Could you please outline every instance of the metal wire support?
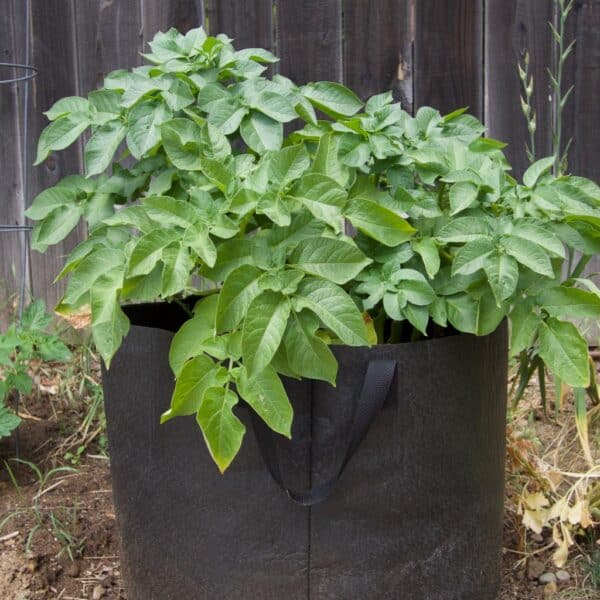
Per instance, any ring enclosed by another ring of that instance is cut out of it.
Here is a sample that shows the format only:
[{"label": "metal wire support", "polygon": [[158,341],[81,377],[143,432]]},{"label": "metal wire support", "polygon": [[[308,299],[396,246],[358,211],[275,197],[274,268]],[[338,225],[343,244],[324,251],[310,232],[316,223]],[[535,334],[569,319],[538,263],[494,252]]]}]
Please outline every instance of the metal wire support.
[{"label": "metal wire support", "polygon": [[[28,167],[29,111],[29,83],[38,73],[37,69],[30,65],[31,43],[30,5],[27,1],[25,12],[25,37],[24,42],[25,48],[24,63],[0,62],[0,74],[6,69],[11,69],[16,76],[0,79],[0,85],[23,85],[22,128],[22,138],[25,142],[21,144],[21,175],[23,203],[27,206],[29,195],[27,171]],[[26,275],[28,271],[29,243],[29,233],[33,228],[26,224],[0,224],[0,233],[16,233],[22,236],[21,253],[21,266],[18,307],[18,322],[21,323],[25,304],[26,286]],[[15,452],[17,459],[19,456],[19,436],[17,428],[15,432]],[[17,394],[16,411],[18,414],[19,408],[20,395]]]}]

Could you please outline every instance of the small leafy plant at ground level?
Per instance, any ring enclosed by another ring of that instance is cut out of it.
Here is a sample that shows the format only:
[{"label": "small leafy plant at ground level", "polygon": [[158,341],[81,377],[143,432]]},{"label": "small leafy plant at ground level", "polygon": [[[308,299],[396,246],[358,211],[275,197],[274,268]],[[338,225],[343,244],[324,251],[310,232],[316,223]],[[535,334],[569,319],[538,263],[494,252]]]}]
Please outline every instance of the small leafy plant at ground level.
[{"label": "small leafy plant at ground level", "polygon": [[20,324],[12,323],[4,333],[0,333],[0,438],[7,436],[20,424],[20,418],[5,404],[8,397],[12,392],[27,394],[31,392],[33,383],[28,371],[30,361],[36,359],[63,362],[70,360],[71,354],[68,348],[57,335],[48,332],[52,322],[52,316],[48,314],[43,301],[38,299],[34,301],[25,309]]},{"label": "small leafy plant at ground level", "polygon": [[[461,109],[444,116],[431,107],[421,107],[414,117],[402,110],[388,91],[363,101],[339,83],[320,82],[299,86],[281,75],[264,78],[265,65],[277,59],[263,49],[235,50],[227,36],[208,37],[200,28],[183,35],[174,30],[156,35],[145,57],[150,65],[109,73],[102,88],[85,97],[62,98],[46,114],[51,122],[39,139],[37,163],[71,144],[89,127],[92,132],[85,149],[86,176],[69,176],[37,196],[27,216],[38,221],[31,240],[39,251],[60,241],[84,218],[91,235],[72,252],[58,277],[71,277],[57,311],[67,315],[91,309],[92,331],[97,348],[108,365],[130,326],[121,304],[129,302],[195,299],[190,317],[174,337],[169,358],[176,380],[171,406],[161,420],[194,414],[217,466],[224,471],[239,451],[246,430],[232,410],[242,399],[274,430],[289,437],[293,412],[279,376],[304,377],[335,383],[338,367],[330,345],[364,346],[462,332],[486,336],[508,318],[512,324],[511,351],[518,355],[535,345],[538,359],[566,384],[582,390],[592,384],[586,341],[568,318],[600,318],[600,293],[577,269],[566,279],[561,275],[568,249],[583,253],[583,263],[600,249],[600,188],[586,178],[552,175],[553,156],[533,162],[520,183],[511,176],[500,142],[484,137],[481,123]],[[345,235],[346,220],[358,231],[354,238]],[[301,123],[285,136],[284,123]],[[127,149],[113,160],[123,142]]]}]

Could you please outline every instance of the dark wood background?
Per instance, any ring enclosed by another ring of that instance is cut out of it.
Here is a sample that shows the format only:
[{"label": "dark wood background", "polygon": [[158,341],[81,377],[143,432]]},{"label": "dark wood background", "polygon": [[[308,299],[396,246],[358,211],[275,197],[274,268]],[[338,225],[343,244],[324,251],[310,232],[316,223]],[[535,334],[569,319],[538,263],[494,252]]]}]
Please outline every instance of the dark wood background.
[{"label": "dark wood background", "polygon": [[[238,47],[260,46],[273,50],[281,59],[275,69],[300,83],[316,80],[340,80],[365,97],[391,88],[409,111],[428,104],[446,112],[465,105],[486,123],[491,136],[509,142],[507,153],[516,173],[521,174],[527,163],[524,147],[527,134],[519,103],[519,82],[516,65],[525,48],[530,52],[535,83],[535,106],[537,114],[537,156],[550,155],[552,107],[547,69],[556,59],[548,25],[555,17],[551,0],[204,0],[0,0],[0,61],[24,61],[26,11],[30,11],[31,61],[40,73],[30,86],[29,131],[25,140],[22,126],[23,84],[0,86],[0,223],[23,223],[23,211],[39,191],[82,167],[81,145],[52,156],[40,167],[27,167],[28,197],[24,199],[21,169],[22,144],[27,144],[29,158],[34,156],[36,141],[46,121],[42,113],[63,95],[86,94],[100,84],[108,71],[141,64],[140,52],[157,31],[175,27],[182,32],[203,23],[211,33],[223,32],[234,38]],[[573,136],[569,171],[600,180],[600,0],[577,0],[569,20],[569,36],[577,39],[576,49],[567,64],[565,80],[577,86],[566,110],[566,139]],[[34,294],[54,304],[62,288],[50,285],[67,251],[86,234],[81,229],[43,255],[31,252],[26,282]],[[19,234],[0,233],[0,277],[14,293],[19,272]]]}]

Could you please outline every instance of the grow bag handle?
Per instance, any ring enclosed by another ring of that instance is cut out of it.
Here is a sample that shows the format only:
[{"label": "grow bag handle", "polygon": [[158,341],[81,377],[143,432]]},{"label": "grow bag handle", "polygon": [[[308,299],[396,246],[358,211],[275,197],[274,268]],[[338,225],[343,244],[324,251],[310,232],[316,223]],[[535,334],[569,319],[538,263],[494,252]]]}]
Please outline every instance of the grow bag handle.
[{"label": "grow bag handle", "polygon": [[383,405],[388,395],[396,370],[397,364],[395,360],[370,360],[364,382],[355,407],[349,441],[342,463],[333,477],[321,484],[316,485],[307,490],[298,491],[288,488],[283,480],[275,442],[275,433],[252,411],[253,426],[258,444],[265,463],[273,479],[287,494],[295,502],[304,506],[309,506],[317,504],[327,499],[333,490],[349,461],[365,436],[375,415]]}]

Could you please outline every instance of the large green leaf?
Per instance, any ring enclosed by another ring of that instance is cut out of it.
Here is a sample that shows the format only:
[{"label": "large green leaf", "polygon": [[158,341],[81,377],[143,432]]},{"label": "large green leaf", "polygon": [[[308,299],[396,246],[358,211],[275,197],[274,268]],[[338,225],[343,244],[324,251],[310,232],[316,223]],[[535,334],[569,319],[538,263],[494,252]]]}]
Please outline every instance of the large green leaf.
[{"label": "large green leaf", "polygon": [[201,131],[199,126],[191,120],[183,118],[176,118],[165,122],[160,127],[161,135],[163,146],[168,157],[171,162],[176,168],[184,170],[202,170],[200,150],[201,136]]},{"label": "large green leaf", "polygon": [[335,385],[338,367],[336,359],[326,343],[314,333],[319,325],[314,316],[306,311],[294,313],[290,319],[284,337],[284,341],[287,358],[297,375],[308,378],[323,380]]},{"label": "large green leaf", "polygon": [[266,367],[271,361],[283,337],[290,311],[290,302],[280,294],[270,291],[266,291],[254,299],[249,306],[244,322],[242,337],[242,355],[246,369],[251,377]]},{"label": "large green leaf", "polygon": [[226,470],[240,449],[245,431],[245,427],[233,413],[232,409],[238,402],[238,397],[233,391],[222,388],[212,387],[205,392],[203,400],[197,414],[197,420],[202,432],[210,454],[222,473]]},{"label": "large green leaf", "polygon": [[554,373],[565,383],[573,387],[588,387],[590,378],[587,343],[572,323],[560,321],[554,318],[550,318],[546,321],[540,323],[539,332],[539,354],[549,369]]},{"label": "large green leaf", "polygon": [[511,235],[530,241],[540,246],[552,254],[559,257],[565,257],[564,247],[558,238],[549,228],[526,222],[517,222],[516,225],[512,228]]},{"label": "large green leaf", "polygon": [[577,318],[589,318],[600,320],[600,296],[596,293],[572,287],[560,286],[544,289],[536,300],[550,315],[555,316]]},{"label": "large green leaf", "polygon": [[3,396],[1,382],[0,383],[0,439],[4,437],[8,437],[12,432],[15,429],[19,426],[21,419],[3,403]]},{"label": "large green leaf", "polygon": [[156,229],[138,239],[134,247],[129,260],[128,271],[128,276],[143,275],[149,273],[161,258],[165,248],[172,243],[177,240],[177,234],[171,229]]},{"label": "large green leaf", "polygon": [[482,269],[487,259],[494,251],[495,248],[490,239],[478,239],[467,243],[458,251],[454,259],[452,267],[452,275],[459,274],[468,275],[476,272],[477,270]]},{"label": "large green leaf", "polygon": [[169,354],[169,363],[176,377],[188,359],[201,353],[205,340],[215,337],[215,323],[218,299],[217,295],[214,294],[207,297],[196,304],[195,313],[193,318],[185,322],[176,333],[171,343]]},{"label": "large green leaf", "polygon": [[268,161],[268,171],[270,180],[281,188],[294,180],[299,178],[308,168],[310,164],[309,155],[303,143],[284,148],[276,152],[270,153]]},{"label": "large green leaf", "polygon": [[41,221],[36,224],[32,233],[32,248],[41,252],[45,251],[48,245],[56,244],[63,240],[77,225],[82,216],[82,208],[79,206],[62,206],[53,211]]},{"label": "large green leaf", "polygon": [[520,263],[537,273],[550,277],[554,276],[551,262],[546,250],[539,245],[526,239],[519,237],[508,235],[502,237],[500,241],[507,253],[515,258]]},{"label": "large green leaf", "polygon": [[373,201],[363,197],[353,197],[349,201],[344,211],[345,217],[359,230],[366,235],[390,247],[396,246],[410,239],[417,230],[403,218],[387,208]]},{"label": "large green leaf", "polygon": [[352,299],[343,289],[336,284],[327,280],[313,277],[307,277],[300,282],[294,299],[298,309],[307,308],[320,318],[323,324],[329,329],[344,343],[351,346],[364,346],[369,345],[366,328],[361,313]]},{"label": "large green leaf", "polygon": [[218,372],[218,367],[208,356],[201,354],[192,358],[185,363],[177,375],[177,379],[171,400],[170,408],[161,415],[161,424],[177,416],[183,416],[195,414],[199,409],[205,392],[208,388],[216,385]]},{"label": "large green leaf", "polygon": [[515,305],[509,316],[511,324],[511,328],[510,351],[511,355],[516,355],[532,346],[534,342],[534,337],[537,332],[541,320],[539,315],[535,311],[531,301],[527,302],[522,299]]},{"label": "large green leaf", "polygon": [[412,249],[421,256],[427,275],[433,279],[440,269],[440,255],[435,241],[431,238],[426,237],[411,241]]},{"label": "large green leaf", "polygon": [[65,207],[76,209],[76,195],[74,191],[68,188],[59,186],[55,186],[44,190],[36,196],[31,206],[25,211],[25,215],[31,219],[38,220],[46,219],[55,209]]},{"label": "large green leaf", "polygon": [[538,181],[540,177],[551,169],[555,161],[554,155],[536,161],[527,169],[523,175],[523,181],[526,186],[533,187]]},{"label": "large green leaf", "polygon": [[457,243],[474,241],[489,237],[491,233],[490,227],[488,223],[482,219],[474,217],[459,217],[451,221],[440,230],[436,236],[438,240],[448,243]]},{"label": "large green leaf", "polygon": [[260,294],[261,290],[258,280],[263,271],[250,265],[243,265],[229,273],[218,296],[218,303],[216,315],[216,325],[219,332],[235,329],[242,320],[254,298]]},{"label": "large green leaf", "polygon": [[240,132],[242,138],[249,148],[260,154],[270,150],[280,150],[283,139],[283,125],[267,116],[257,111],[252,111],[249,115],[245,116],[241,123]]},{"label": "large green leaf", "polygon": [[44,161],[52,151],[61,150],[66,148],[72,144],[90,124],[89,117],[84,113],[73,113],[66,116],[63,116],[54,121],[42,131],[38,143],[37,154],[36,159],[34,164],[37,165]]},{"label": "large green leaf", "polygon": [[135,158],[139,159],[161,141],[161,133],[160,126],[171,118],[172,114],[168,107],[163,103],[152,100],[139,103],[130,111],[128,120],[129,124],[129,128],[127,134],[127,144],[131,153]]},{"label": "large green leaf", "polygon": [[343,187],[330,177],[317,173],[309,173],[302,176],[289,193],[290,196],[299,201],[310,211],[313,216],[331,225],[337,233],[341,231],[341,223],[342,209],[347,199],[347,194]]},{"label": "large green leaf", "polygon": [[86,144],[85,149],[84,158],[87,177],[101,173],[106,170],[125,135],[126,129],[121,121],[111,121],[96,129]]},{"label": "large green leaf", "polygon": [[506,254],[494,253],[487,256],[484,262],[483,267],[488,278],[488,281],[498,305],[511,296],[515,291],[517,286],[519,274],[517,262],[513,257]]},{"label": "large green leaf", "polygon": [[185,291],[188,287],[192,271],[195,267],[195,263],[189,251],[188,247],[180,243],[176,243],[171,246],[166,247],[162,254],[163,269],[162,280],[162,290],[161,295],[164,297],[172,296],[178,293]]},{"label": "large green leaf", "polygon": [[122,340],[128,333],[130,324],[129,320],[121,308],[119,301],[118,292],[122,286],[123,272],[122,267],[112,270],[99,277],[94,283],[91,290],[92,331],[94,342],[108,369],[112,359]]},{"label": "large green leaf", "polygon": [[283,385],[277,373],[273,367],[269,365],[252,377],[248,376],[246,370],[242,369],[241,374],[237,381],[237,390],[240,395],[264,421],[272,430],[291,439],[291,427],[293,415],[293,410]]},{"label": "large green leaf", "polygon": [[472,183],[467,181],[454,183],[451,187],[449,192],[450,210],[450,215],[455,215],[472,206],[476,202],[478,194],[478,187]]},{"label": "large green leaf", "polygon": [[305,96],[318,108],[323,111],[334,116],[351,116],[358,112],[363,106],[362,101],[350,90],[341,84],[332,82],[317,82],[305,86],[302,91]]},{"label": "large green leaf", "polygon": [[415,305],[424,306],[433,302],[436,298],[436,294],[427,280],[424,275],[419,272],[412,269],[399,269],[394,272],[393,280],[396,284],[397,289],[403,294],[404,298]]},{"label": "large green leaf", "polygon": [[348,282],[364,269],[372,261],[368,258],[352,243],[332,238],[311,238],[300,242],[296,247],[289,258],[289,263],[295,267],[313,275],[319,276],[340,284]]},{"label": "large green leaf", "polygon": [[502,307],[498,307],[491,292],[478,298],[465,294],[448,297],[447,301],[448,321],[457,329],[462,332],[478,335],[486,335],[495,331],[501,322],[505,315],[505,311]]}]

